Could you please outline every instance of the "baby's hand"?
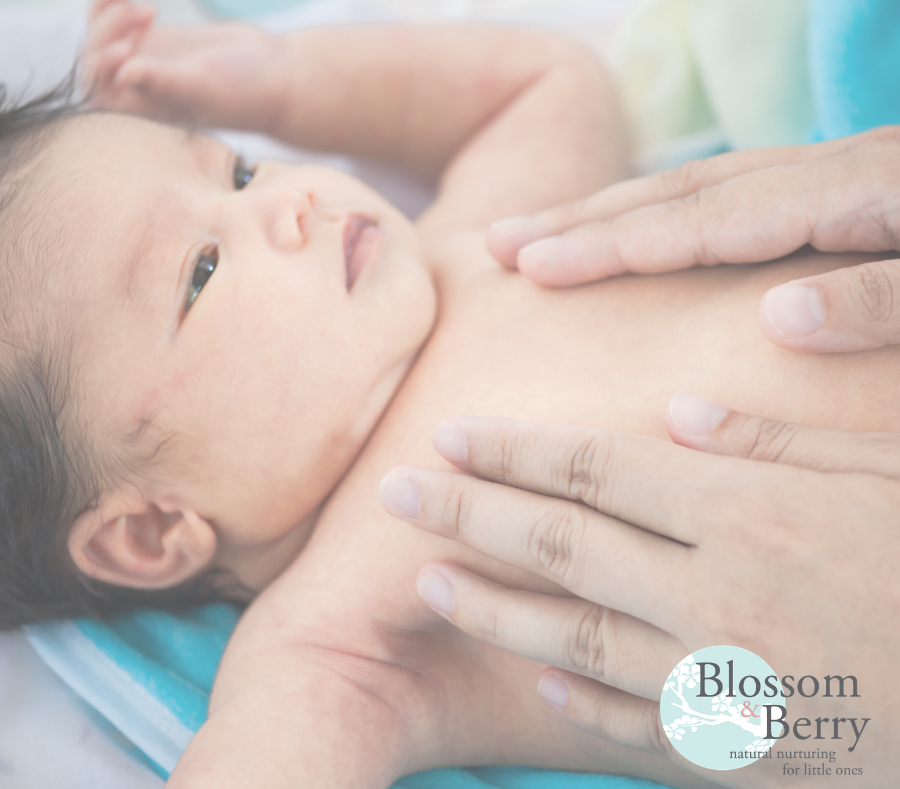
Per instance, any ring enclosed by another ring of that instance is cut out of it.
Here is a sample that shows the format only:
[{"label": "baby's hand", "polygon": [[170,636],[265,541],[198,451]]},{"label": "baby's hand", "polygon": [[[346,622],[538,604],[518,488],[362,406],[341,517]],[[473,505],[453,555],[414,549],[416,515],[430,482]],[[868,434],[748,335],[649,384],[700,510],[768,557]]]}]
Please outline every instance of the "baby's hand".
[{"label": "baby's hand", "polygon": [[83,57],[83,82],[92,107],[145,115],[155,119],[211,126],[267,131],[279,111],[287,75],[280,39],[247,25],[233,23],[181,28],[153,27],[154,8],[147,5],[132,5],[124,0],[95,0],[91,9]]}]

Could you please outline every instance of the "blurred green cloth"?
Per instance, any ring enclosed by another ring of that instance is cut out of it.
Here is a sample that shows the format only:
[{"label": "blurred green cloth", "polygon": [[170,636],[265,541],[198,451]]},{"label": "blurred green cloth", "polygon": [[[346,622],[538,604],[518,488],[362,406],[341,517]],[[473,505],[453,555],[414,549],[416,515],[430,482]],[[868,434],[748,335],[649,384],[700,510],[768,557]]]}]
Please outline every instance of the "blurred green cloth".
[{"label": "blurred green cloth", "polygon": [[641,0],[624,22],[615,58],[623,98],[641,150],[688,136],[718,131],[724,148],[736,149],[768,145],[795,144],[849,135],[881,124],[900,123],[900,3],[896,0]]}]

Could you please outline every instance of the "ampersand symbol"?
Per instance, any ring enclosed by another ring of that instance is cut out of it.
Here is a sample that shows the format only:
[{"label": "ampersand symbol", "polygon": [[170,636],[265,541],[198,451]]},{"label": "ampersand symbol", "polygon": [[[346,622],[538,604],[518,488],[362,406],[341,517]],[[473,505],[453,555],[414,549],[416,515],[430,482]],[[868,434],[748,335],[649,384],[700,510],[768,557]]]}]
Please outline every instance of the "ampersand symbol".
[{"label": "ampersand symbol", "polygon": [[[742,717],[748,718],[751,717],[755,717],[759,718],[760,716],[754,713],[755,709],[757,709],[759,705],[754,705],[752,711],[750,708],[749,701],[743,701],[743,708],[741,712]],[[749,715],[745,714],[745,711],[750,713]]]}]

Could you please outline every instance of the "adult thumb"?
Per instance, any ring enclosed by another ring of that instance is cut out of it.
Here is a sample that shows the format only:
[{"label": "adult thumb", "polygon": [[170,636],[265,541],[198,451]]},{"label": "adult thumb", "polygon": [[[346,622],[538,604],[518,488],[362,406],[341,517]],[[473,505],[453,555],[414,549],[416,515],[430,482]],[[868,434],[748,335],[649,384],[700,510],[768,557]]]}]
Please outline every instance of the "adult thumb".
[{"label": "adult thumb", "polygon": [[867,350],[900,343],[900,260],[894,259],[868,263],[790,282],[771,289],[764,295],[759,308],[759,321],[764,334],[775,344],[793,350],[816,353]]}]

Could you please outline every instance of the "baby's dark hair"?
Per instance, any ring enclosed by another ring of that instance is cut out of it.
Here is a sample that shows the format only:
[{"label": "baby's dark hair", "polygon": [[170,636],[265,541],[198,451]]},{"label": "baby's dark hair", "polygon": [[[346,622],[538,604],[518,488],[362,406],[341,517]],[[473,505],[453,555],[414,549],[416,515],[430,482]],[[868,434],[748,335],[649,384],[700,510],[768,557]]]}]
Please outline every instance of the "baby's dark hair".
[{"label": "baby's dark hair", "polygon": [[246,602],[250,594],[228,572],[212,569],[173,588],[158,590],[140,590],[104,584],[79,572],[70,555],[66,539],[75,518],[98,502],[103,482],[109,482],[112,463],[95,449],[101,442],[78,423],[72,364],[73,338],[57,325],[55,332],[41,331],[42,324],[21,314],[29,310],[20,304],[26,291],[28,304],[40,304],[42,282],[53,267],[39,266],[39,254],[20,238],[29,189],[28,179],[19,177],[71,117],[90,111],[75,99],[75,70],[57,87],[30,101],[10,100],[6,87],[0,83],[0,630],[48,618],[114,615],[134,606],[176,609],[222,600]]}]

